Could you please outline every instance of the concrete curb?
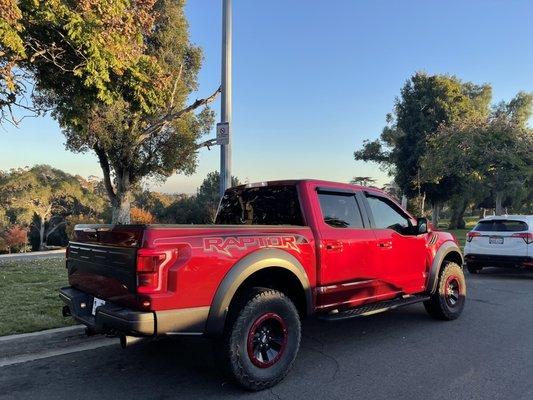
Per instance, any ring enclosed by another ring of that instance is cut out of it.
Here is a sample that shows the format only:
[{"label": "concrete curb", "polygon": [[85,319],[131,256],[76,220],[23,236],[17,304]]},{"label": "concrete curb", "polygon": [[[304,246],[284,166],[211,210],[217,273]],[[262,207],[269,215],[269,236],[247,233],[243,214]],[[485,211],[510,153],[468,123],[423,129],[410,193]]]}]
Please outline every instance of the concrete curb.
[{"label": "concrete curb", "polygon": [[61,335],[65,333],[77,333],[84,334],[85,327],[81,325],[75,325],[73,326],[63,327],[34,332],[21,334],[17,334],[5,336],[0,336],[0,343],[15,340],[23,340],[29,338],[33,338],[42,337],[60,334]]},{"label": "concrete curb", "polygon": [[72,326],[52,329],[43,331],[0,337],[0,368],[3,367],[76,352],[90,350],[112,345],[118,345],[119,341],[115,338],[109,338],[99,335],[88,337],[85,334],[85,327],[81,325]]},{"label": "concrete curb", "polygon": [[22,258],[31,258],[48,257],[52,257],[61,255],[65,253],[66,249],[57,249],[59,250],[40,251],[24,253],[20,253],[2,254],[0,256],[0,260],[6,260]]}]

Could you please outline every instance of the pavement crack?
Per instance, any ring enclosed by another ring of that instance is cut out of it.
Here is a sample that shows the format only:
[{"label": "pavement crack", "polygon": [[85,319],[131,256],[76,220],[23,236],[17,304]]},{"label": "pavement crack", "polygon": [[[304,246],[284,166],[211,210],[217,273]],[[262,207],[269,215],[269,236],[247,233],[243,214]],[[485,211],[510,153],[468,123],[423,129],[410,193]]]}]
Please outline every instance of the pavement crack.
[{"label": "pavement crack", "polygon": [[273,391],[272,387],[270,390],[269,388],[269,391],[272,395],[273,396],[277,399],[280,400],[282,400],[281,396]]},{"label": "pavement crack", "polygon": [[471,297],[467,299],[470,301],[473,301],[485,304],[497,306],[501,306],[502,304],[492,302],[487,300],[472,298]]},{"label": "pavement crack", "polygon": [[[340,364],[336,358],[320,349],[310,346],[306,347],[310,350],[320,354],[324,357],[332,361],[335,365],[335,370],[331,379],[335,380],[337,375],[340,370]],[[307,335],[301,335],[304,337],[312,340],[319,344],[322,347],[324,347],[324,343],[320,340],[314,337]]]}]

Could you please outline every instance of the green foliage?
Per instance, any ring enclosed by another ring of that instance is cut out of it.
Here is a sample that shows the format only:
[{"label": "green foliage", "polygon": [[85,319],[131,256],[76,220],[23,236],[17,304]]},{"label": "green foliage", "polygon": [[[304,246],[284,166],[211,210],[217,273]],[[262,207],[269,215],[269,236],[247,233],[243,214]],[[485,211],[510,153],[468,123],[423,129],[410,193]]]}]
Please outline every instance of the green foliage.
[{"label": "green foliage", "polygon": [[[220,176],[218,172],[210,172],[204,180],[198,190],[196,195],[192,196],[183,196],[171,204],[166,211],[165,222],[173,223],[192,224],[210,224],[214,223],[220,199],[219,190],[220,180]],[[237,177],[232,177],[232,186],[240,185]]]},{"label": "green foliage", "polygon": [[65,218],[75,214],[98,215],[105,207],[105,201],[103,197],[94,191],[94,185],[80,177],[76,177],[46,165],[38,165],[28,169],[20,169],[12,170],[0,176],[0,202],[4,208],[3,213],[8,217],[9,222],[32,228],[36,231],[42,247],[48,236],[66,223]]},{"label": "green foliage", "polygon": [[419,177],[421,159],[427,152],[426,144],[428,139],[437,132],[440,126],[470,118],[488,116],[491,97],[491,87],[487,85],[478,85],[468,82],[463,82],[454,76],[442,75],[430,75],[420,72],[413,75],[402,88],[400,97],[396,101],[393,114],[387,116],[387,124],[378,140],[365,142],[360,150],[354,152],[355,160],[372,161],[379,163],[391,174],[404,193],[410,196],[416,195],[420,192],[425,192],[429,200],[434,201],[445,199],[451,195],[452,186],[457,182],[450,178],[444,186],[420,182]]},{"label": "green foliage", "polygon": [[132,192],[144,178],[165,179],[173,173],[193,174],[197,163],[197,143],[199,138],[210,130],[214,122],[214,113],[208,108],[194,112],[212,101],[218,92],[205,99],[186,105],[189,95],[197,89],[197,76],[202,60],[201,50],[189,42],[188,26],[184,13],[184,0],[145,0],[141,1],[119,0],[81,0],[74,2],[67,0],[42,1],[36,0],[8,1],[5,8],[10,10],[9,19],[5,19],[0,27],[0,97],[0,109],[15,104],[23,86],[13,71],[14,66],[29,75],[36,91],[33,105],[39,109],[51,110],[64,132],[68,149],[75,152],[95,151],[102,168],[106,192],[113,207],[113,221],[122,223],[128,222]]},{"label": "green foliage", "polygon": [[478,202],[491,193],[496,199],[498,209],[505,199],[505,193],[513,193],[515,198],[527,198],[533,178],[533,132],[527,125],[533,104],[533,96],[520,92],[511,102],[498,104],[489,117],[477,117],[441,126],[438,131],[428,142],[429,153],[423,157],[421,165],[425,179],[439,184],[447,176],[453,175],[462,182],[463,196],[467,198],[476,192],[480,194]]}]

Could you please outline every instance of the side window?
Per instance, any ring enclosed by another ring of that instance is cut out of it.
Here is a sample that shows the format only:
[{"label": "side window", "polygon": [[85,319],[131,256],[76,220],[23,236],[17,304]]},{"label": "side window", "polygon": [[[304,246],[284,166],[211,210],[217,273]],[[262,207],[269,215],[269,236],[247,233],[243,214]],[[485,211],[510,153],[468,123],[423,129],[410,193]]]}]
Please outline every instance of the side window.
[{"label": "side window", "polygon": [[326,224],[336,228],[363,228],[362,217],[354,195],[346,194],[320,193],[318,195],[323,217]]},{"label": "side window", "polygon": [[377,229],[392,229],[402,233],[405,229],[410,227],[410,223],[409,219],[398,211],[394,205],[383,198],[370,196],[366,196],[373,216],[375,225]]}]

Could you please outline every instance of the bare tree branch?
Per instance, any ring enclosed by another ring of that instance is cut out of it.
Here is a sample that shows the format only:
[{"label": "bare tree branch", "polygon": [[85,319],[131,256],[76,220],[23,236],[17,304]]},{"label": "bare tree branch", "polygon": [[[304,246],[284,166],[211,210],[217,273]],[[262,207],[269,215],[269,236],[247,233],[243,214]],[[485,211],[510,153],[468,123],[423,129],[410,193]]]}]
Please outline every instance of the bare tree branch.
[{"label": "bare tree branch", "polygon": [[136,142],[138,145],[142,143],[150,137],[154,133],[161,130],[168,123],[179,118],[188,113],[193,111],[198,108],[202,106],[207,105],[214,101],[221,92],[221,86],[215,92],[208,97],[203,99],[198,99],[193,103],[185,108],[179,111],[173,112],[172,111],[168,113],[157,121],[149,126],[138,138]]}]

